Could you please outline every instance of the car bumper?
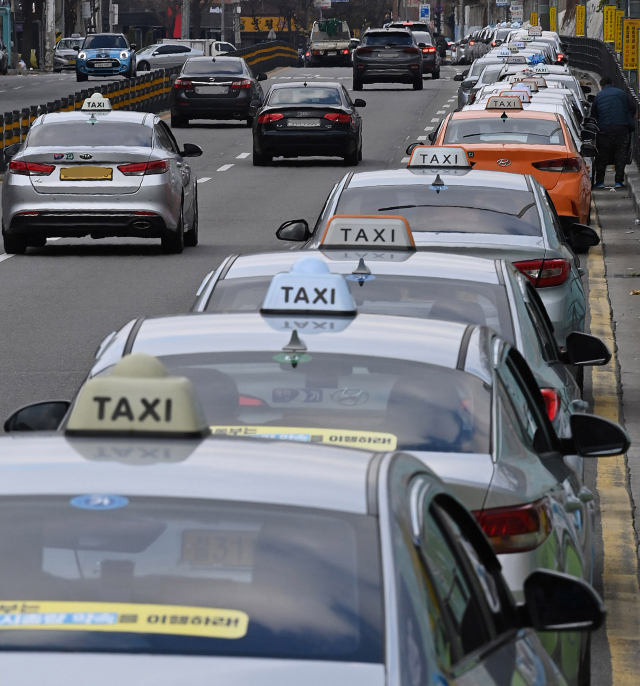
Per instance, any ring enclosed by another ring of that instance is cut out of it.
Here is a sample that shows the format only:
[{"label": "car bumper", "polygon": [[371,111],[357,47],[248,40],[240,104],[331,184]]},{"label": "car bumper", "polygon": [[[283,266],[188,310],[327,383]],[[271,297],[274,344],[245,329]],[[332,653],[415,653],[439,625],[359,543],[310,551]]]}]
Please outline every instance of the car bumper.
[{"label": "car bumper", "polygon": [[203,98],[193,99],[180,95],[171,99],[171,113],[175,116],[185,116],[200,119],[242,119],[254,114],[254,110],[250,105],[250,98],[242,97],[230,99]]},{"label": "car bumper", "polygon": [[341,156],[352,153],[357,149],[358,141],[358,133],[350,131],[331,131],[313,132],[309,131],[287,132],[270,131],[256,134],[254,138],[255,149],[259,154],[319,156]]},{"label": "car bumper", "polygon": [[88,67],[85,63],[76,63],[76,71],[86,75],[97,76],[107,76],[127,73],[130,68],[130,64],[121,62],[118,66],[107,68],[102,68],[100,69],[92,67]]},{"label": "car bumper", "polygon": [[559,345],[564,347],[568,335],[574,331],[584,331],[585,323],[586,303],[582,287],[578,279],[570,278],[560,286],[545,288],[538,288],[537,292],[544,304],[550,319],[554,327],[554,334]]},{"label": "car bumper", "polygon": [[385,65],[381,64],[372,65],[358,64],[354,65],[354,75],[365,83],[386,82],[392,82],[411,83],[416,77],[416,75],[422,72],[422,63],[414,63],[402,65],[394,64]]}]

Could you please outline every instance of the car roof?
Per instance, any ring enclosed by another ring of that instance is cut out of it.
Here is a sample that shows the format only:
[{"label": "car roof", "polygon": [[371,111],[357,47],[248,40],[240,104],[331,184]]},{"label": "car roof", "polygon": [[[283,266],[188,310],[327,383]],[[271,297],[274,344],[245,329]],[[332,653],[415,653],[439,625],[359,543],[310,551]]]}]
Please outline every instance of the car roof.
[{"label": "car roof", "polygon": [[278,504],[286,506],[319,508],[365,514],[367,510],[367,472],[372,452],[329,446],[272,440],[211,437],[201,440],[152,439],[73,438],[51,433],[37,435],[0,437],[0,496],[33,495],[64,495],[102,492],[131,496],[208,499]]},{"label": "car roof", "polygon": [[244,61],[242,57],[234,56],[228,56],[218,56],[214,57],[208,56],[196,56],[188,59],[190,64],[194,63],[205,62],[230,62],[232,61],[236,62],[240,61]]},{"label": "car roof", "polygon": [[[459,112],[454,112],[451,117],[451,120],[455,119],[486,118],[499,118],[503,115],[503,110],[489,110],[484,109],[480,110],[463,110]],[[527,119],[536,119],[555,120],[555,114],[523,109],[521,110],[513,110],[509,112],[509,117],[515,117]]]},{"label": "car roof", "polygon": [[[138,112],[118,110],[112,110],[106,115],[104,115],[104,121],[109,123],[118,122],[128,122],[152,126],[157,115],[146,112]],[[77,111],[50,113],[45,114],[35,120],[32,126],[39,125],[46,123],[54,123],[64,121],[80,121],[86,123],[88,115],[88,112]]]}]

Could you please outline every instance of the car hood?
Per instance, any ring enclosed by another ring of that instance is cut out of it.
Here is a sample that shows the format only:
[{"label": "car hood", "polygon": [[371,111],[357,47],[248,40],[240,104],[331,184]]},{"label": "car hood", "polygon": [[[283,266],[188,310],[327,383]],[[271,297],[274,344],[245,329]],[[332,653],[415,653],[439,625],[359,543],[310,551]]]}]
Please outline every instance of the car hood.
[{"label": "car hood", "polygon": [[92,686],[166,686],[182,686],[186,679],[190,686],[210,686],[215,683],[230,686],[301,686],[385,686],[385,667],[381,664],[350,663],[306,660],[284,660],[249,658],[203,657],[155,655],[126,655],[120,654],[4,652],[0,654],[0,669],[4,686],[41,686],[46,682],[48,686],[78,686],[86,684],[89,676]]},{"label": "car hood", "polygon": [[99,49],[89,49],[81,50],[81,52],[85,52],[88,58],[92,58],[97,56],[104,57],[108,57],[119,58],[121,52],[125,50],[129,52],[129,48],[101,48]]}]

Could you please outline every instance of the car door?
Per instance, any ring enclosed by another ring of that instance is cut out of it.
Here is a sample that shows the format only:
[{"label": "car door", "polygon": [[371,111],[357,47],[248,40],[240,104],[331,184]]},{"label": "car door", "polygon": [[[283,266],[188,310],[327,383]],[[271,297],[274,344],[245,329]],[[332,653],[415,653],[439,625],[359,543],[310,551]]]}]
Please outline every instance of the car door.
[{"label": "car door", "polygon": [[360,114],[358,110],[354,105],[352,100],[346,88],[343,85],[341,88],[344,101],[347,107],[351,109],[353,116],[356,122],[356,127],[359,132],[360,130],[360,137],[362,134],[362,120]]},{"label": "car door", "polygon": [[172,46],[172,52],[168,56],[168,67],[182,67],[187,58],[190,56],[191,50],[188,46]]}]

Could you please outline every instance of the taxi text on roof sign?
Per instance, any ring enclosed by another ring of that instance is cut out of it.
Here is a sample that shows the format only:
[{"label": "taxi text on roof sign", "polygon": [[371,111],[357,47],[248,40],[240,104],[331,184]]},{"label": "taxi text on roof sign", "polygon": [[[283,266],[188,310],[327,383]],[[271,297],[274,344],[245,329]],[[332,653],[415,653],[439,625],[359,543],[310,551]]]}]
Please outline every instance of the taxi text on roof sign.
[{"label": "taxi text on roof sign", "polygon": [[365,215],[334,215],[329,221],[321,242],[323,248],[332,247],[347,247],[370,248],[377,250],[384,249],[397,249],[412,250],[416,248],[409,225],[404,217],[392,215],[371,216]]},{"label": "taxi text on roof sign", "polygon": [[408,165],[409,168],[413,167],[428,168],[468,168],[471,166],[468,160],[466,151],[460,147],[431,146],[419,145],[413,149]]},{"label": "taxi text on roof sign", "polygon": [[485,109],[488,110],[523,110],[522,102],[518,96],[491,96],[488,100]]},{"label": "taxi text on roof sign", "polygon": [[89,98],[85,99],[81,107],[81,111],[88,112],[108,112],[112,110],[112,108],[110,100],[99,93],[95,93]]},{"label": "taxi text on roof sign", "polygon": [[287,314],[304,315],[353,316],[356,312],[356,306],[346,281],[341,275],[332,274],[322,259],[314,256],[305,256],[294,263],[290,271],[276,274],[273,278],[268,289],[260,313],[268,315],[278,315]]},{"label": "taxi text on roof sign", "polygon": [[519,98],[523,103],[530,103],[531,101],[529,94],[526,90],[512,90],[508,91],[504,91],[498,95],[501,97],[505,96],[510,97],[514,96]]}]

